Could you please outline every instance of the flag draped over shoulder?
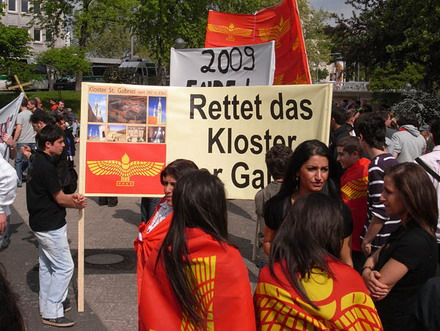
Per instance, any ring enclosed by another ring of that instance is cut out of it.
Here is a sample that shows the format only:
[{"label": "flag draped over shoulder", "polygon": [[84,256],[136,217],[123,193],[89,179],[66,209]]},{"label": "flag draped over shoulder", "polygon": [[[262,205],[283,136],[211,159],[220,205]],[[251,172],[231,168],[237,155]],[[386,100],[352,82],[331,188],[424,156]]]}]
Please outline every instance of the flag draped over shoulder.
[{"label": "flag draped over shoulder", "polygon": [[365,158],[362,158],[348,168],[341,177],[341,196],[344,202],[349,208],[351,212],[353,221],[352,245],[352,249],[358,252],[362,252],[361,247],[361,241],[360,237],[364,228],[367,219],[368,205],[368,167],[371,161]]},{"label": "flag draped over shoulder", "polygon": [[276,85],[305,84],[310,84],[311,80],[308,65],[306,52],[296,0],[286,0],[277,6],[264,9],[253,15],[231,14],[209,11],[206,34],[205,47],[222,47],[263,43],[275,39],[276,65],[274,83]]},{"label": "flag draped over shoulder", "polygon": [[[248,273],[241,256],[237,249],[226,244],[221,245],[209,235],[197,228],[187,228],[186,233],[189,256],[191,267],[188,271],[194,274],[196,282],[195,291],[200,297],[207,315],[207,323],[206,330],[251,331],[256,330],[254,308],[251,295]],[[159,247],[155,247],[146,265],[142,285],[142,291],[139,306],[139,330],[167,331],[172,330],[195,330],[194,326],[190,324],[183,314],[174,293],[161,260],[156,264]]]},{"label": "flag draped over shoulder", "polygon": [[167,200],[162,198],[149,221],[145,223],[143,221],[138,227],[140,237],[136,238],[134,242],[134,249],[136,253],[137,259],[137,273],[138,295],[138,304],[140,299],[140,298],[144,268],[152,251],[157,245],[159,248],[166,235],[170,226],[173,216],[173,211],[164,219],[150,232],[147,231],[155,215],[161,207],[161,204]]},{"label": "flag draped over shoulder", "polygon": [[258,330],[365,330],[378,331],[383,330],[377,311],[361,277],[355,270],[341,262],[329,259],[329,267],[333,274],[334,278],[319,268],[314,268],[311,272],[309,277],[305,277],[300,280],[305,291],[310,299],[319,309],[316,309],[307,303],[301,296],[290,284],[282,270],[280,262],[274,263],[274,272],[278,280],[272,276],[267,266],[261,270],[254,297]]}]

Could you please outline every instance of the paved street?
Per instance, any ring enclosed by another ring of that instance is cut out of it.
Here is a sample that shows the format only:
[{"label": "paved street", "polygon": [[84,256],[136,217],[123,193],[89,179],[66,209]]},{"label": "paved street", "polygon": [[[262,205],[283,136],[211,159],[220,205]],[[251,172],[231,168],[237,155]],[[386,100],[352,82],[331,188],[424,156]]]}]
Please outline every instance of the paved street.
[{"label": "paved street", "polygon": [[[90,198],[85,214],[85,245],[86,249],[85,280],[85,313],[77,313],[77,277],[76,272],[70,287],[69,296],[72,301],[73,309],[65,315],[77,323],[71,330],[112,330],[116,331],[137,329],[137,295],[135,271],[136,265],[132,242],[137,235],[137,225],[140,221],[140,198],[119,198],[119,203],[116,207],[98,206],[96,198]],[[12,208],[11,223],[11,246],[0,254],[0,262],[4,264],[8,278],[20,299],[19,303],[23,313],[28,330],[49,330],[53,327],[43,325],[39,314],[38,303],[38,262],[37,242],[28,226],[28,215],[26,207],[25,184],[17,191],[17,198]],[[233,200],[228,203],[231,240],[240,248],[249,272],[251,282],[255,283],[258,271],[251,261],[253,239],[255,230],[255,217],[253,200]],[[68,232],[71,250],[76,264],[77,260],[77,230],[78,210],[68,210]],[[97,264],[106,259],[119,258],[121,262],[114,264]]]}]

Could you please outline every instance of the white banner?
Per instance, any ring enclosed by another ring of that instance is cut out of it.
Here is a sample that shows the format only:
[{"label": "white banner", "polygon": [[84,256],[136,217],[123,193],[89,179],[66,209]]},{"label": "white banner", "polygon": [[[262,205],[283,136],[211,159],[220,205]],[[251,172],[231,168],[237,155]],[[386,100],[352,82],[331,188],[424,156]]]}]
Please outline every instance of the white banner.
[{"label": "white banner", "polygon": [[207,48],[193,49],[171,49],[170,78],[170,86],[193,87],[215,87],[238,86],[263,86],[272,85],[274,76],[275,66],[275,51],[274,40],[267,43],[232,47]]},{"label": "white banner", "polygon": [[[18,97],[4,107],[0,109],[0,143],[3,143],[2,137],[4,133],[8,133],[8,134],[12,135],[16,121],[17,117],[22,101],[24,97],[24,93],[21,93]],[[9,150],[7,147],[3,155],[5,159],[8,159],[8,154]]]}]

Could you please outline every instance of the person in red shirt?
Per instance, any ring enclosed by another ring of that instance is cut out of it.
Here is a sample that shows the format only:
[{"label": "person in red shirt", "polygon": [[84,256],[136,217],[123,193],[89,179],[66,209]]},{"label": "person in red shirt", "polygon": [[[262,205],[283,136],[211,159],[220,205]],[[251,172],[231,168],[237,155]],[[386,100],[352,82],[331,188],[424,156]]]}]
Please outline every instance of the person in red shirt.
[{"label": "person in red shirt", "polygon": [[352,256],[354,268],[361,273],[365,258],[361,248],[361,235],[367,219],[368,195],[368,167],[370,163],[369,159],[362,157],[363,150],[357,137],[349,136],[341,139],[337,145],[337,160],[345,171],[341,178],[341,198],[351,211],[353,223],[352,244]]}]

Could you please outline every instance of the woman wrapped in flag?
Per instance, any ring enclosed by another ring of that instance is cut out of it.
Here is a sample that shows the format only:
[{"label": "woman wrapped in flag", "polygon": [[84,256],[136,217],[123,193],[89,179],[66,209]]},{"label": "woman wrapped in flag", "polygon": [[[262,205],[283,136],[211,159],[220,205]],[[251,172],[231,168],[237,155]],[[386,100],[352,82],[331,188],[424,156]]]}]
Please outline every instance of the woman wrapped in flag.
[{"label": "woman wrapped in flag", "polygon": [[226,197],[223,183],[215,176],[204,170],[194,170],[181,177],[175,186],[172,199],[174,214],[169,230],[161,246],[154,248],[145,266],[142,290],[140,295],[139,330],[167,331],[172,330],[236,330],[245,331],[256,330],[255,317],[248,274],[239,251],[228,241]]},{"label": "woman wrapped in flag", "polygon": [[341,233],[343,229],[343,219],[340,206],[336,200],[322,193],[312,193],[300,197],[289,208],[287,215],[273,241],[271,247],[269,265],[261,270],[254,298],[258,330],[382,330],[382,326],[373,302],[361,277],[356,271],[340,260]]}]

